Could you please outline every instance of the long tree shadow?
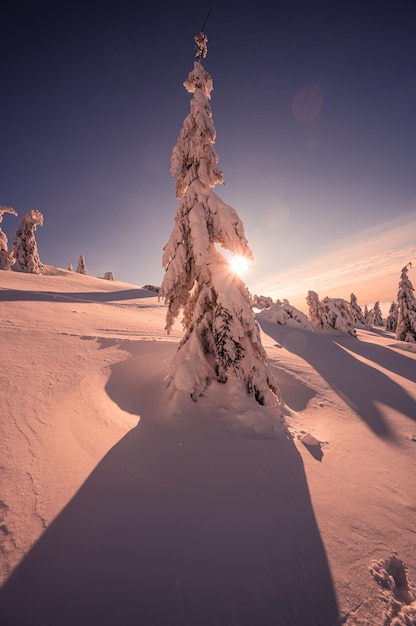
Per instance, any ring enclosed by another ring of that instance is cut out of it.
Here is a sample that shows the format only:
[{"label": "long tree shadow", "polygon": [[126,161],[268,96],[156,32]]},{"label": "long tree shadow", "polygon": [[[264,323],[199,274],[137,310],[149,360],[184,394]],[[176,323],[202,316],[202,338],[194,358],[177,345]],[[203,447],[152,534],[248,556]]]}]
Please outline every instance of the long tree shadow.
[{"label": "long tree shadow", "polygon": [[[368,359],[410,381],[416,382],[416,372],[415,361],[405,353],[402,354],[383,346],[371,343],[360,341],[352,341],[348,338],[337,338],[337,342],[343,345],[345,340],[347,341],[346,347],[350,350]],[[391,346],[399,346],[404,343],[394,339],[390,336],[392,342]],[[379,331],[374,331],[378,334],[383,334]]]},{"label": "long tree shadow", "polygon": [[[8,626],[89,626],[95,624],[102,626],[224,626],[239,625],[332,626],[338,623],[338,610],[325,552],[313,512],[301,458],[292,441],[284,436],[273,439],[250,438],[220,427],[214,420],[200,422],[197,403],[193,420],[168,423],[149,415],[112,448],[14,572],[0,593],[0,622]],[[131,379],[123,377],[146,352],[145,342],[131,342],[133,357],[117,368],[117,385],[112,387],[112,398],[122,397],[124,384],[131,403],[134,396],[130,389]],[[151,409],[147,397],[146,412]]]},{"label": "long tree shadow", "polygon": [[[381,437],[389,437],[395,440],[395,434],[385,419],[377,404],[381,403],[403,414],[412,420],[416,420],[416,402],[402,387],[377,369],[360,361],[346,351],[341,346],[374,359],[382,353],[370,349],[367,353],[356,346],[358,339],[344,335],[331,335],[319,332],[310,332],[301,328],[295,330],[291,327],[283,326],[259,318],[259,323],[264,331],[291,352],[300,356],[308,362],[358,415],[374,433]],[[383,364],[387,368],[388,362],[383,352]],[[393,363],[398,363],[393,357]]]},{"label": "long tree shadow", "polygon": [[106,302],[121,301],[141,298],[153,297],[157,297],[157,293],[144,289],[128,289],[116,291],[78,292],[72,292],[68,291],[62,292],[51,291],[21,290],[0,288],[0,301],[35,301],[58,302],[76,302],[81,303],[96,302],[101,303]]}]

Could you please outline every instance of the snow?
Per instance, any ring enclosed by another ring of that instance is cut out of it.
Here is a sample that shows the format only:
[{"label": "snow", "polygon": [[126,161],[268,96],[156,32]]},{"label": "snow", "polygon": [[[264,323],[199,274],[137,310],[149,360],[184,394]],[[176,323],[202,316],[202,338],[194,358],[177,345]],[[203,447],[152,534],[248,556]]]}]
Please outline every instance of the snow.
[{"label": "snow", "polygon": [[259,318],[263,318],[274,322],[281,325],[290,325],[296,328],[300,325],[304,328],[311,331],[315,331],[315,328],[304,313],[291,305],[287,302],[281,303],[274,303],[270,306],[262,310],[259,314]]},{"label": "snow", "polygon": [[414,479],[416,467],[416,347],[381,329],[357,330],[357,338],[338,331],[318,332],[292,317],[257,315],[269,365],[282,393],[284,422],[245,394],[237,379],[226,385],[213,382],[196,404],[185,390],[172,394],[166,378],[183,331],[179,322],[165,335],[166,307],[152,290],[49,267],[46,275],[1,271],[0,309],[2,346],[0,452],[0,557],[3,586],[0,596],[0,623],[9,626],[117,624],[225,626],[232,625],[410,626],[416,623],[415,581],[416,505]]}]

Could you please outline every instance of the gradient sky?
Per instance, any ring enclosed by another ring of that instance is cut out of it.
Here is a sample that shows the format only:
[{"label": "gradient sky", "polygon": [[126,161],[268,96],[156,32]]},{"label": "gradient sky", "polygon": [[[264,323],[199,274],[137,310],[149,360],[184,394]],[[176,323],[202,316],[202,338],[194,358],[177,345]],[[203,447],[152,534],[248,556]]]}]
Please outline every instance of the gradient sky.
[{"label": "gradient sky", "polygon": [[[415,4],[400,1],[384,6],[376,2],[222,2],[215,5],[181,1],[151,3],[70,1],[51,3],[14,0],[1,13],[0,203],[14,207],[20,218],[33,207],[43,212],[45,222],[35,233],[42,262],[64,268],[84,254],[88,273],[99,277],[111,270],[117,279],[140,285],[162,283],[161,250],[169,238],[177,206],[174,181],[169,174],[170,155],[189,109],[190,96],[182,85],[194,63],[194,39],[212,5],[205,31],[208,38],[208,55],[203,64],[215,82],[211,103],[217,135],[216,148],[226,183],[215,192],[240,214],[255,260],[245,280],[251,292],[284,299],[304,309],[307,290],[348,299],[353,290],[361,304],[395,300],[401,267],[416,259],[416,69]],[[19,220],[6,214],[1,225],[11,244]]]}]

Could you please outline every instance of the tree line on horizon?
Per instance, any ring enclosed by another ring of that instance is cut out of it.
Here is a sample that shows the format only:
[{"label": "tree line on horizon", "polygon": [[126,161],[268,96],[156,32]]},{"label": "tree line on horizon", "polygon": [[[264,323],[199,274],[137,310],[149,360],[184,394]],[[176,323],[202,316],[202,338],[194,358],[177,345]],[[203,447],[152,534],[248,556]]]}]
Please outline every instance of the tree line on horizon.
[{"label": "tree line on horizon", "polygon": [[[315,328],[322,330],[329,329],[339,330],[356,336],[356,329],[371,330],[372,326],[383,327],[388,331],[396,334],[396,338],[403,341],[416,341],[415,313],[416,305],[413,286],[407,272],[413,266],[410,261],[401,271],[397,299],[391,303],[388,315],[384,321],[378,300],[370,310],[367,305],[361,308],[354,293],[351,293],[349,302],[341,298],[324,297],[321,302],[317,293],[310,290],[306,296],[309,320]],[[35,235],[36,226],[43,225],[43,214],[39,211],[33,209],[22,218],[13,241],[13,249],[8,251],[8,239],[0,226],[0,269],[5,270],[9,269],[29,273],[43,273],[44,267],[40,260]],[[270,296],[249,295],[251,307],[260,310],[270,309],[274,305],[291,304],[286,300],[273,300]],[[76,272],[87,276],[86,264],[84,255],[79,255]],[[17,216],[16,212],[12,207],[0,206],[0,223],[5,212]],[[108,280],[114,280],[113,272],[106,272],[103,277]],[[161,287],[146,286],[159,293]],[[68,271],[74,271],[71,262],[68,266]]]},{"label": "tree line on horizon", "polygon": [[[321,302],[317,293],[313,291],[309,291],[306,297],[308,308],[308,318],[314,327],[320,330],[338,330],[357,337],[356,329],[370,330],[374,327],[383,327],[386,331],[396,333],[396,339],[411,342],[416,342],[416,299],[414,295],[414,289],[407,272],[412,265],[410,261],[406,266],[402,268],[398,288],[397,300],[392,302],[387,317],[383,319],[379,301],[375,302],[373,307],[369,309],[366,303],[363,310],[358,303],[356,295],[351,292],[350,301],[340,298],[325,297]],[[254,309],[267,310],[275,306],[284,306],[288,311],[288,306],[292,309],[287,300],[280,301],[279,299],[274,302],[271,297],[254,295],[252,301]]]}]

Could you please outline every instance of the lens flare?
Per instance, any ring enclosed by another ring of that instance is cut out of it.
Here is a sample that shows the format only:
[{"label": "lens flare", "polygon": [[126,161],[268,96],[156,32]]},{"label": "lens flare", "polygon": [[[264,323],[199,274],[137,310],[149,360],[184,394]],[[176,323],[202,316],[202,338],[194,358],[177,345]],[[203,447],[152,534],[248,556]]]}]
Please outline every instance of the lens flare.
[{"label": "lens flare", "polygon": [[232,272],[236,274],[240,277],[246,275],[248,270],[250,261],[247,257],[241,256],[233,256],[229,261]]}]

